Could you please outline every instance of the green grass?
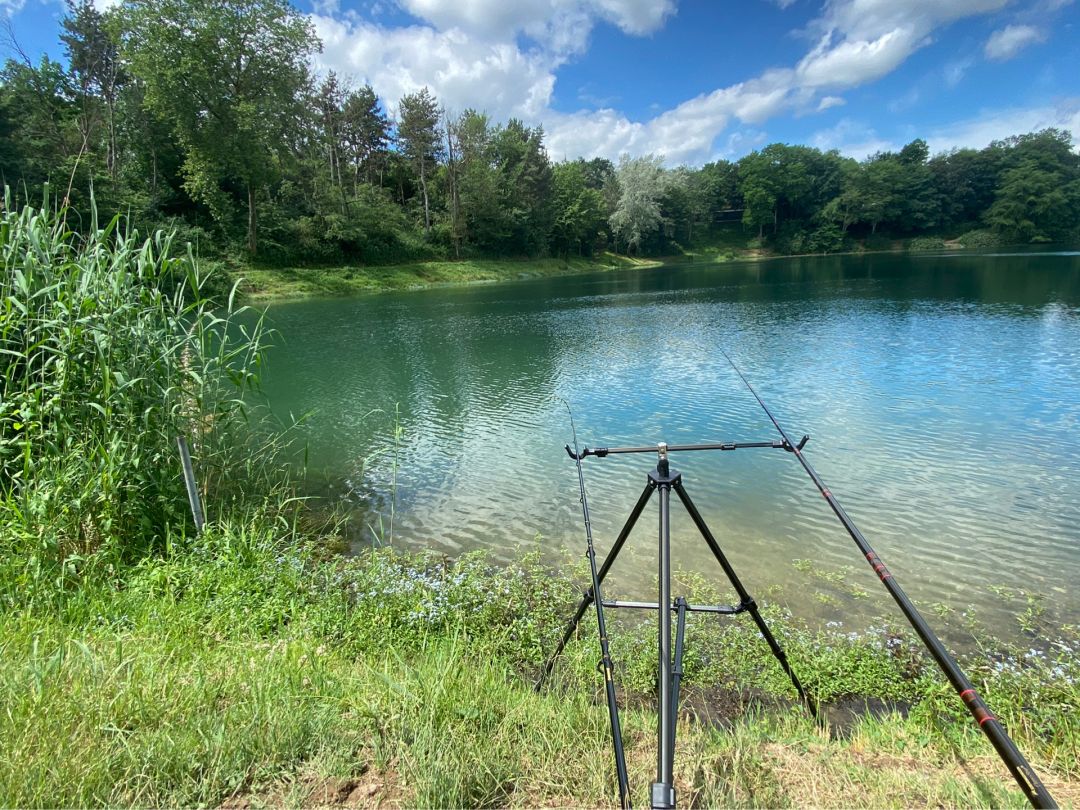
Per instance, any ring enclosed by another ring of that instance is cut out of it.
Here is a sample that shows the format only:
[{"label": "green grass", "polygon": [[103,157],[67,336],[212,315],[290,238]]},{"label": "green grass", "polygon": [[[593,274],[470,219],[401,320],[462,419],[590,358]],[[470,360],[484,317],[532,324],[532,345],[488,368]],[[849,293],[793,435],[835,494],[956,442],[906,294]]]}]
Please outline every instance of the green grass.
[{"label": "green grass", "polygon": [[591,258],[512,260],[484,259],[453,261],[437,261],[377,266],[352,266],[297,268],[242,267],[231,270],[234,277],[241,280],[241,288],[249,300],[256,300],[340,296],[414,289],[445,285],[518,280],[633,267],[647,268],[660,265],[658,260],[638,259],[607,253]]},{"label": "green grass", "polygon": [[[169,556],[144,562],[117,579],[87,577],[56,606],[41,610],[8,608],[0,625],[0,804],[7,806],[214,806],[239,799],[252,806],[346,801],[348,797],[413,806],[616,805],[607,712],[600,701],[592,623],[571,644],[548,690],[532,692],[533,677],[572,606],[580,576],[556,575],[532,558],[511,569],[495,568],[476,555],[455,563],[382,551],[347,561],[296,546],[293,535],[257,518],[245,524],[212,527],[200,540],[176,541]],[[1024,806],[1022,797],[960,705],[905,639],[899,652],[884,639],[810,633],[773,605],[768,611],[801,673],[820,696],[833,700],[867,694],[911,704],[907,715],[863,716],[843,730],[818,726],[790,701],[791,692],[747,621],[696,622],[688,637],[687,704],[735,699],[742,707],[718,726],[685,720],[680,724],[676,777],[681,802],[692,806]],[[1002,674],[975,663],[975,677],[1060,800],[1077,800],[1077,687],[1064,681],[1080,675],[1075,659],[1055,677],[1056,662],[1029,661]],[[624,732],[635,802],[644,805],[654,766],[654,717],[650,705],[655,639],[647,626],[616,623],[612,632],[620,682],[626,686]]]}]

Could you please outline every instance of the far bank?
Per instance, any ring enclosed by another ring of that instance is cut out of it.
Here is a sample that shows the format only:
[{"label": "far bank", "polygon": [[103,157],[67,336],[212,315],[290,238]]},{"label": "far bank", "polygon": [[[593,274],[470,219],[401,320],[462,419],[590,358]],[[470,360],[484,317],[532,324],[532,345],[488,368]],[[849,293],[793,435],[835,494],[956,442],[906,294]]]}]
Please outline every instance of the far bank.
[{"label": "far bank", "polygon": [[[382,265],[266,266],[226,265],[227,274],[238,286],[244,298],[251,302],[349,296],[456,285],[513,281],[628,269],[647,269],[676,264],[722,264],[738,261],[754,261],[808,256],[964,250],[989,247],[980,240],[928,238],[924,237],[906,240],[880,237],[871,244],[857,244],[854,249],[827,253],[781,252],[757,245],[756,240],[749,245],[729,239],[674,255],[643,257],[606,252],[592,256],[533,259],[526,258],[441,260]],[[968,236],[980,236],[986,233],[972,231]]]}]

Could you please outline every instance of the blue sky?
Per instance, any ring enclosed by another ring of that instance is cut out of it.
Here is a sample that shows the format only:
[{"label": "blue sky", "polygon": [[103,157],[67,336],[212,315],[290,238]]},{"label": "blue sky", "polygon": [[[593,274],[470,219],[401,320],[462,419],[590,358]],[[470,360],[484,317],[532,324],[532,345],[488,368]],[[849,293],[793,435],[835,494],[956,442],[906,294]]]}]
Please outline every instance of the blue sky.
[{"label": "blue sky", "polygon": [[[957,146],[983,146],[993,139],[1048,126],[1063,126],[1080,136],[1080,7],[1070,0],[588,0],[294,0],[325,42],[315,66],[373,85],[392,112],[399,97],[427,84],[452,112],[474,107],[501,121],[512,115],[545,127],[552,157],[661,153],[671,165],[737,157],[768,142],[779,141],[835,148],[858,157],[923,136],[935,152]],[[0,0],[23,49],[35,56],[43,52],[62,58],[56,34],[63,8],[59,0]]]}]

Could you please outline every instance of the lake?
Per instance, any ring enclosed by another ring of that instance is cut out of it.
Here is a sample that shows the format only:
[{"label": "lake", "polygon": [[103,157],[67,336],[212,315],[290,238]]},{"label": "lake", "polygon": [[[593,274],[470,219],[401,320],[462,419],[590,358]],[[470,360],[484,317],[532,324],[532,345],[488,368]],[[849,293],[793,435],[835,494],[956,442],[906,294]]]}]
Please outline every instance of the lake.
[{"label": "lake", "polygon": [[[1080,460],[1074,443],[1080,426],[1080,254],[1052,253],[845,256],[669,267],[355,298],[276,304],[269,313],[279,336],[264,383],[271,407],[281,418],[308,413],[301,431],[315,478],[353,507],[356,545],[372,543],[374,534],[393,544],[456,555],[479,548],[506,562],[536,548],[558,560],[564,551],[584,552],[575,467],[562,448],[571,438],[568,402],[583,446],[776,439],[772,426],[719,351],[729,352],[791,435],[810,434],[806,455],[911,596],[922,606],[953,614],[932,623],[961,627],[965,612],[1007,636],[1018,634],[1028,594],[1041,596],[1042,623],[1077,622],[1080,612]],[[890,609],[886,594],[791,453],[767,449],[672,455],[690,493],[752,593],[779,599],[810,620],[857,622]],[[597,545],[607,550],[643,487],[654,456],[587,458],[585,472]],[[656,505],[643,518],[609,579],[620,595],[648,597],[656,577]],[[679,505],[673,507],[673,565],[723,578]]]}]

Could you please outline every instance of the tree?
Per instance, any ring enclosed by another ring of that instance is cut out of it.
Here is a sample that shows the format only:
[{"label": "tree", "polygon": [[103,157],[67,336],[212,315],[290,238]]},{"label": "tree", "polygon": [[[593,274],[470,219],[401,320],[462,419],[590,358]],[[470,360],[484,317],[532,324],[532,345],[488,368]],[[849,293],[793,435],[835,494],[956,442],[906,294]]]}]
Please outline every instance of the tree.
[{"label": "tree", "polygon": [[616,241],[621,239],[627,246],[628,252],[639,251],[644,237],[658,229],[662,220],[660,202],[666,188],[666,180],[662,157],[654,155],[634,158],[624,155],[620,160],[616,176],[619,191],[615,208],[609,219]]},{"label": "tree", "polygon": [[899,195],[904,167],[890,154],[880,154],[869,158],[865,166],[865,171],[859,178],[859,189],[861,208],[860,221],[869,223],[873,235],[882,221],[898,219],[900,209],[901,199]]},{"label": "tree", "polygon": [[346,148],[344,142],[344,117],[345,91],[334,71],[330,71],[318,87],[315,97],[315,102],[320,118],[319,122],[331,184],[337,188],[344,203],[344,185],[342,179],[341,165]]},{"label": "tree", "polygon": [[1066,130],[1052,129],[1016,136],[990,146],[1002,149],[1002,171],[992,204],[986,212],[985,219],[996,230],[1010,240],[1035,241],[1053,241],[1065,239],[1080,226],[1080,157],[1072,149],[1072,137]]},{"label": "tree", "polygon": [[431,224],[430,206],[427,181],[441,152],[441,135],[439,131],[439,111],[436,100],[427,87],[416,93],[407,95],[402,98],[399,105],[398,142],[402,152],[413,168],[419,179],[423,198],[424,223],[425,235],[430,234]]},{"label": "tree", "polygon": [[5,163],[3,170],[5,182],[13,184],[22,179],[30,188],[45,183],[59,173],[66,184],[82,151],[82,141],[76,121],[77,109],[71,101],[73,94],[68,75],[61,65],[45,56],[36,67],[9,59],[0,74],[0,105],[4,110],[10,145],[6,151],[12,153],[12,163]]},{"label": "tree", "polygon": [[840,193],[825,204],[820,213],[820,219],[826,222],[839,223],[841,227],[841,236],[845,235],[851,225],[863,219],[866,209],[865,184],[863,180],[866,172],[865,168],[852,159],[848,159],[843,162]]},{"label": "tree", "polygon": [[454,127],[457,156],[457,188],[460,207],[460,237],[483,252],[494,253],[501,250],[509,236],[510,226],[501,194],[500,176],[495,164],[494,134],[487,116],[470,109],[459,116]]},{"label": "tree", "polygon": [[607,217],[603,197],[598,189],[590,187],[586,170],[582,161],[557,164],[553,170],[553,201],[552,246],[555,254],[566,256],[572,251],[580,255],[591,253],[594,244],[601,233]]},{"label": "tree", "polygon": [[1080,179],[1069,180],[1060,172],[1047,171],[1032,161],[1005,171],[994,202],[986,214],[986,221],[1009,240],[1033,242],[1048,242],[1066,238],[1080,223]]},{"label": "tree", "polygon": [[926,142],[921,139],[916,139],[902,148],[896,159],[903,170],[899,177],[895,190],[897,197],[897,226],[899,230],[910,231],[924,230],[936,226],[940,220],[940,201],[928,163],[929,151]]},{"label": "tree", "polygon": [[319,44],[308,21],[284,0],[130,0],[124,8],[127,20],[122,48],[131,61],[131,71],[145,83],[147,104],[171,125],[184,152],[183,170],[189,194],[207,204],[221,225],[230,221],[233,187],[238,184],[247,198],[247,247],[250,254],[257,253],[257,196],[261,188],[280,174],[289,157],[287,136],[304,117],[303,101],[309,82],[308,63]]},{"label": "tree", "polygon": [[775,231],[777,224],[778,214],[777,210],[779,178],[778,167],[767,153],[755,151],[741,159],[738,164],[740,183],[744,205],[742,220],[743,224],[749,226],[757,226],[759,239],[763,237],[765,224],[772,223]]},{"label": "tree", "polygon": [[346,151],[352,166],[354,194],[363,172],[366,182],[373,183],[376,172],[381,184],[386,165],[387,148],[390,141],[390,124],[380,105],[379,99],[370,85],[365,85],[358,90],[348,93],[341,115],[342,135]]},{"label": "tree", "polygon": [[518,255],[539,255],[546,250],[552,224],[551,194],[552,170],[543,142],[542,127],[530,128],[517,119],[511,119],[505,126],[497,129],[492,137],[492,144],[495,166],[498,173],[501,203],[508,220],[509,230],[508,241],[503,250]]},{"label": "tree", "polygon": [[106,164],[109,175],[115,180],[117,171],[118,151],[116,114],[120,91],[126,79],[116,39],[107,24],[106,16],[97,10],[92,0],[68,0],[68,13],[62,22],[63,32],[60,39],[65,44],[70,72],[74,80],[82,107],[82,125],[84,140],[88,142],[96,115],[95,103],[99,102],[104,106],[106,130]]}]

